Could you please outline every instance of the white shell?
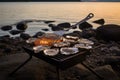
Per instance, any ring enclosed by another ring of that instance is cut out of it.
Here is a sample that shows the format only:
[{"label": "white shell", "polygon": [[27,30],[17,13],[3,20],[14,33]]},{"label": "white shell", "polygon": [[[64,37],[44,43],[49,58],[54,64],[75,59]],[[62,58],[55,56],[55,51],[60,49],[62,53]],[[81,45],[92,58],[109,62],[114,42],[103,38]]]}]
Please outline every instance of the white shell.
[{"label": "white shell", "polygon": [[26,40],[26,43],[32,43],[37,39],[35,38],[28,38],[30,39]]},{"label": "white shell", "polygon": [[82,38],[77,41],[80,43],[82,43],[92,45],[94,44],[94,42],[87,39]]},{"label": "white shell", "polygon": [[58,42],[60,43],[55,43],[54,46],[57,47],[61,47],[70,46],[70,43],[68,42]]},{"label": "white shell", "polygon": [[66,38],[72,39],[76,40],[80,38],[73,36],[71,36],[67,35]]},{"label": "white shell", "polygon": [[74,46],[75,48],[79,48],[90,49],[92,48],[92,46],[87,44],[75,44]]},{"label": "white shell", "polygon": [[78,48],[68,47],[70,48],[66,47],[65,48],[61,48],[60,50],[62,55],[63,54],[68,55],[77,53],[78,52],[79,52]]},{"label": "white shell", "polygon": [[55,48],[57,49],[46,49],[44,50],[44,54],[50,56],[54,56],[58,54],[59,53],[59,49]]},{"label": "white shell", "polygon": [[39,52],[49,48],[51,47],[43,46],[36,46],[34,47],[33,48],[33,49],[35,53],[39,53]]}]

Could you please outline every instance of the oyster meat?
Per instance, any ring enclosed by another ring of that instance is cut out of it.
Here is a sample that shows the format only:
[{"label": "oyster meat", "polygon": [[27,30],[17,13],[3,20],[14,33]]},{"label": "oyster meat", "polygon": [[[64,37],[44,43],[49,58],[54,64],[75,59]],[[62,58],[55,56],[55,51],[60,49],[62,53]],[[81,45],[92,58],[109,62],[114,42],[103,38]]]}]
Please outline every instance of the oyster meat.
[{"label": "oyster meat", "polygon": [[92,46],[87,44],[75,44],[74,46],[75,48],[79,48],[90,49],[92,48]]},{"label": "oyster meat", "polygon": [[54,46],[57,47],[65,47],[70,46],[70,43],[68,42],[58,42],[60,43],[55,43]]},{"label": "oyster meat", "polygon": [[59,49],[55,48],[57,49],[46,49],[44,50],[44,54],[50,56],[54,56],[58,54],[59,53]]},{"label": "oyster meat", "polygon": [[51,47],[45,46],[36,46],[34,47],[33,48],[33,49],[35,53],[40,53],[38,52],[42,51],[46,49],[49,49]]},{"label": "oyster meat", "polygon": [[64,47],[66,48],[62,48],[60,49],[61,53],[62,54],[67,55],[74,54],[78,52],[79,52],[78,48],[68,47]]},{"label": "oyster meat", "polygon": [[80,38],[82,39],[78,39],[78,42],[83,44],[87,44],[92,45],[94,44],[94,42],[87,39],[86,39]]}]

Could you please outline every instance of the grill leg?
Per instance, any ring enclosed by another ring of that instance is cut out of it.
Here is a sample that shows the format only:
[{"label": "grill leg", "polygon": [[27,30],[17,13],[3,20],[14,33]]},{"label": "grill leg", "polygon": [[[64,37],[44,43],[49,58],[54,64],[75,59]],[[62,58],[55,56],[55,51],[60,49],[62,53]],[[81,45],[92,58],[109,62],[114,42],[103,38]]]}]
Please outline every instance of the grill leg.
[{"label": "grill leg", "polygon": [[56,68],[57,74],[57,80],[60,80],[60,70],[57,66]]},{"label": "grill leg", "polygon": [[81,64],[90,71],[95,75],[101,80],[105,79],[97,73],[92,69],[82,62]]},{"label": "grill leg", "polygon": [[32,59],[32,55],[29,55],[29,58],[19,66],[13,71],[8,75],[11,76],[21,68]]}]

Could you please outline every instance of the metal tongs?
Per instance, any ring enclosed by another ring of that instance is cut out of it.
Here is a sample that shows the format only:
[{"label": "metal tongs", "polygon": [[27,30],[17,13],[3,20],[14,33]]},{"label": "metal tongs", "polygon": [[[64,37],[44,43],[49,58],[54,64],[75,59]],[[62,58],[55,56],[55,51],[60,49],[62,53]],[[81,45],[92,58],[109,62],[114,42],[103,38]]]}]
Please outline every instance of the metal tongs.
[{"label": "metal tongs", "polygon": [[94,17],[94,14],[93,13],[89,13],[85,18],[75,24],[70,27],[73,28],[73,29],[77,27],[77,25],[79,25],[83,23],[84,22],[85,22],[90,19]]}]

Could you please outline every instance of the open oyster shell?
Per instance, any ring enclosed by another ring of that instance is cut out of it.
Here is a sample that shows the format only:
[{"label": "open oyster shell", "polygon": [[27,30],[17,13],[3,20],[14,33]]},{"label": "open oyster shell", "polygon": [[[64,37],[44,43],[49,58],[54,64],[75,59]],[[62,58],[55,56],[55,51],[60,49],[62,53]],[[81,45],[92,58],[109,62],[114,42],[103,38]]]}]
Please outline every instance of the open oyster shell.
[{"label": "open oyster shell", "polygon": [[87,44],[92,45],[94,44],[94,42],[87,39],[81,38],[82,39],[78,39],[78,42],[83,44]]},{"label": "open oyster shell", "polygon": [[74,46],[75,48],[79,48],[90,49],[92,48],[92,46],[87,44],[75,44]]},{"label": "open oyster shell", "polygon": [[35,38],[29,38],[29,39],[25,41],[28,43],[32,43],[37,39]]},{"label": "open oyster shell", "polygon": [[70,43],[68,42],[58,42],[60,43],[55,43],[54,46],[57,47],[65,47],[70,46]]},{"label": "open oyster shell", "polygon": [[59,49],[55,48],[57,49],[46,49],[44,50],[44,54],[50,56],[54,56],[58,54],[59,53]]},{"label": "open oyster shell", "polygon": [[79,52],[78,48],[68,47],[70,48],[66,47],[65,48],[61,48],[61,50],[60,48],[61,54],[67,55],[74,54],[78,52]]},{"label": "open oyster shell", "polygon": [[40,53],[38,52],[42,51],[46,49],[49,49],[51,47],[45,46],[36,46],[34,47],[33,48],[33,49],[35,53]]}]

